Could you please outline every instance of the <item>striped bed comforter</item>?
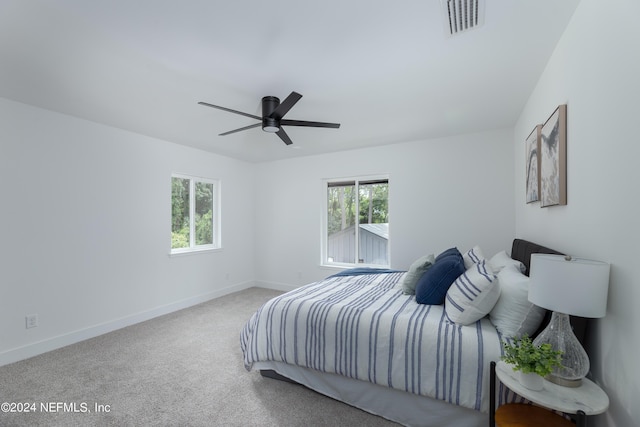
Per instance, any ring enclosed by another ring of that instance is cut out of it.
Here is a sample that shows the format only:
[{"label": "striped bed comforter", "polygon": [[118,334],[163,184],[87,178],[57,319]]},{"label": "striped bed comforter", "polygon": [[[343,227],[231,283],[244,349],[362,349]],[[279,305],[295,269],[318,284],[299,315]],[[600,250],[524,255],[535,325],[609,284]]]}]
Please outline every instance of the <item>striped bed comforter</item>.
[{"label": "striped bed comforter", "polygon": [[489,362],[501,358],[500,337],[487,318],[469,326],[459,326],[449,322],[444,314],[444,306],[416,304],[415,297],[402,294],[400,282],[404,272],[326,278],[297,289],[270,300],[253,315],[241,332],[241,345],[245,366],[249,371],[255,361],[276,361],[349,377],[487,412],[489,408]]}]

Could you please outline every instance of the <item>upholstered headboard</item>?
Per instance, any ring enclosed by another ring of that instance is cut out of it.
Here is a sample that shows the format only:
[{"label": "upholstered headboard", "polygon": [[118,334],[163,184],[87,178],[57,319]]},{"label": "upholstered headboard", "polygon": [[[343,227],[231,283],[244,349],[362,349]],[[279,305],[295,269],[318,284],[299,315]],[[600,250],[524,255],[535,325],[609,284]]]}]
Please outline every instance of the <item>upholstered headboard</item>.
[{"label": "upholstered headboard", "polygon": [[[520,239],[514,239],[512,244],[511,257],[512,258],[521,262],[525,265],[526,269],[525,273],[528,277],[530,266],[531,254],[535,253],[554,254],[565,255],[560,252],[540,245],[535,243]],[[584,345],[584,340],[586,335],[587,323],[587,319],[581,317],[571,316],[571,323],[575,334],[579,341]],[[546,327],[550,320],[551,316],[551,312],[548,311],[540,327],[534,335],[536,336]]]}]

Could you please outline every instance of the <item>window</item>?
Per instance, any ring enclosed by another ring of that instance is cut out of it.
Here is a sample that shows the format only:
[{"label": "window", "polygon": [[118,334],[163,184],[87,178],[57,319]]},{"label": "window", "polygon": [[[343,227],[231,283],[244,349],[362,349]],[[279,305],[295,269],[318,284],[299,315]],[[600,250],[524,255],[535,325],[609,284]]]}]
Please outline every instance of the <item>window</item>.
[{"label": "window", "polygon": [[389,266],[389,227],[388,202],[389,182],[387,177],[378,179],[357,179],[326,182],[326,212],[325,231],[323,241],[324,250],[323,259],[323,265],[352,265]]},{"label": "window", "polygon": [[172,175],[172,191],[171,204],[172,212],[171,235],[171,252],[175,253],[220,248],[219,181],[180,175]]}]

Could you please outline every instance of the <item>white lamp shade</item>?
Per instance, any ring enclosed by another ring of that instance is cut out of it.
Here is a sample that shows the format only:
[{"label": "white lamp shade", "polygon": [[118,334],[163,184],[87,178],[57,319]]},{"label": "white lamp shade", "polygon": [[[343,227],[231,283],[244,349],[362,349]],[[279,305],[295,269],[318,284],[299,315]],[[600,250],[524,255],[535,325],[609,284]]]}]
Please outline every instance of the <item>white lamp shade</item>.
[{"label": "white lamp shade", "polygon": [[610,265],[604,262],[575,258],[568,260],[563,255],[531,254],[530,279],[528,299],[534,304],[553,311],[582,317],[595,318],[604,317],[606,312]]}]

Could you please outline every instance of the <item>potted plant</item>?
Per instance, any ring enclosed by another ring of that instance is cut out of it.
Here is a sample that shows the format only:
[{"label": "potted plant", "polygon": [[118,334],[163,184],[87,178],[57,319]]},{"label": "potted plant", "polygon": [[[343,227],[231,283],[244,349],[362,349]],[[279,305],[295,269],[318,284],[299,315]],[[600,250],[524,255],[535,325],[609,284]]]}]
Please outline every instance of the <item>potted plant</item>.
[{"label": "potted plant", "polygon": [[527,388],[534,390],[542,390],[543,386],[542,378],[551,373],[555,367],[561,367],[561,361],[562,351],[553,350],[550,344],[543,344],[539,346],[534,345],[531,339],[526,334],[521,338],[513,338],[513,345],[503,342],[504,354],[500,359],[512,366],[513,370],[520,372],[520,383]]}]

